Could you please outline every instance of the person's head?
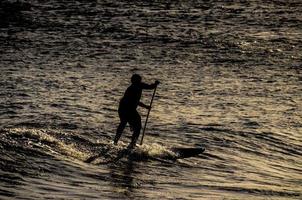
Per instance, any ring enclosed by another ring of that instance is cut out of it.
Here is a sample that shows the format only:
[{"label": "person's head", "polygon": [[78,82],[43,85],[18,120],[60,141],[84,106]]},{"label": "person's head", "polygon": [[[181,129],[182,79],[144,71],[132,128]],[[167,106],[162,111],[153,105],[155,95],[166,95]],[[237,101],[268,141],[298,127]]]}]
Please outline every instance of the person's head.
[{"label": "person's head", "polygon": [[142,78],[141,76],[137,74],[133,74],[131,78],[132,85],[133,84],[137,84],[141,82]]}]

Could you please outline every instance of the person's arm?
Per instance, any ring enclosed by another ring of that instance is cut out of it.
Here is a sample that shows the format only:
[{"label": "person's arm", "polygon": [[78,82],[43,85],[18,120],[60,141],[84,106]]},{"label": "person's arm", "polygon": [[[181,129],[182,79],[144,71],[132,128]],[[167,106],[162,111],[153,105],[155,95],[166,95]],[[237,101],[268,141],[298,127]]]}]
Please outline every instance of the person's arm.
[{"label": "person's arm", "polygon": [[144,108],[149,109],[152,107],[148,106],[141,102],[140,101],[138,105]]},{"label": "person's arm", "polygon": [[155,83],[151,84],[141,83],[141,88],[144,89],[154,89],[160,82],[159,81],[155,81]]}]

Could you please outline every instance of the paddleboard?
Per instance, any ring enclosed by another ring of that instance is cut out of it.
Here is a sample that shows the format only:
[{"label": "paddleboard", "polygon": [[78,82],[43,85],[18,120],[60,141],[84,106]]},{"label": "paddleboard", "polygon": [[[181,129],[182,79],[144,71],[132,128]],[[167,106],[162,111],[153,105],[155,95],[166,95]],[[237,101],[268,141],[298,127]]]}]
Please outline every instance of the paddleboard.
[{"label": "paddleboard", "polygon": [[180,147],[176,147],[171,149],[177,156],[177,158],[184,158],[193,157],[198,155],[204,152],[205,150],[206,149],[201,147],[195,148],[188,148]]},{"label": "paddleboard", "polygon": [[137,148],[131,149],[113,146],[108,146],[108,147],[98,154],[87,159],[85,162],[89,163],[93,162],[105,164],[108,163],[115,162],[125,157],[129,156],[133,159],[152,159],[157,158],[169,160],[173,160],[192,157],[197,156],[205,151],[205,148],[200,147],[196,148],[178,147],[174,147],[167,149],[164,148],[161,150],[153,152],[154,148],[155,147],[149,146],[150,149],[145,149],[140,146],[137,146]]}]

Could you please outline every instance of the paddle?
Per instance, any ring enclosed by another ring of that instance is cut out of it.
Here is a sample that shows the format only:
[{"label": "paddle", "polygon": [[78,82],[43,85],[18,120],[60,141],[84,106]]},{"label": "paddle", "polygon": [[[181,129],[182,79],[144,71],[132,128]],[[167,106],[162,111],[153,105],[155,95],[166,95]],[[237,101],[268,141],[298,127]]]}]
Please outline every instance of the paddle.
[{"label": "paddle", "polygon": [[145,131],[147,123],[151,108],[155,94],[156,93],[157,85],[156,85],[154,90],[150,104],[150,109],[148,111],[144,127],[141,140],[140,143],[140,145],[142,145]]}]

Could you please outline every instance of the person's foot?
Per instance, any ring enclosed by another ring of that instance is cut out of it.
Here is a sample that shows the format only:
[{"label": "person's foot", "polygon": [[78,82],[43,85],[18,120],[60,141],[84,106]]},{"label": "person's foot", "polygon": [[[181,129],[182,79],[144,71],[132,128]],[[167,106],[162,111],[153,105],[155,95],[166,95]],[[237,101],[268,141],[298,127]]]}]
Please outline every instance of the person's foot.
[{"label": "person's foot", "polygon": [[130,143],[127,148],[128,149],[134,149],[134,148],[136,144],[134,143]]}]

